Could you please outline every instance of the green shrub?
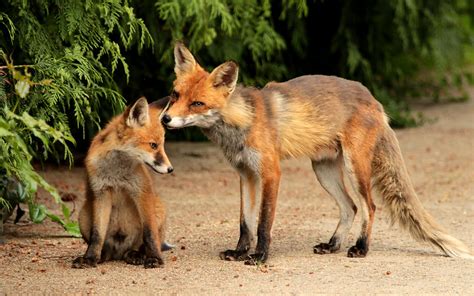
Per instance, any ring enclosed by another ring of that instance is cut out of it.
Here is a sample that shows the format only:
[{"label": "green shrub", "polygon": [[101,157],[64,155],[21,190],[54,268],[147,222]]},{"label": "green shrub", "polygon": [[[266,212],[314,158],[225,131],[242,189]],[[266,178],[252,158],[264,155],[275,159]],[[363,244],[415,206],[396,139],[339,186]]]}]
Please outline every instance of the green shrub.
[{"label": "green shrub", "polygon": [[[8,179],[19,182],[26,195],[18,201],[28,204],[31,218],[34,222],[40,222],[47,216],[73,234],[78,235],[77,225],[69,220],[69,211],[61,201],[55,188],[48,184],[34,169],[31,164],[33,160],[43,161],[51,157],[73,163],[70,148],[75,142],[71,132],[71,127],[82,129],[83,136],[87,127],[98,126],[100,119],[100,111],[103,107],[114,112],[123,109],[124,101],[112,76],[119,67],[127,78],[130,72],[122,52],[136,44],[139,50],[153,42],[142,20],[136,17],[133,8],[125,1],[52,1],[48,0],[28,1],[7,0],[0,3],[0,141],[0,163]],[[64,220],[54,215],[43,206],[36,204],[34,196],[39,185],[47,190],[57,202],[61,204]],[[4,195],[0,197],[1,207],[8,207],[12,197]],[[12,61],[20,61],[22,65],[17,65]]]}]

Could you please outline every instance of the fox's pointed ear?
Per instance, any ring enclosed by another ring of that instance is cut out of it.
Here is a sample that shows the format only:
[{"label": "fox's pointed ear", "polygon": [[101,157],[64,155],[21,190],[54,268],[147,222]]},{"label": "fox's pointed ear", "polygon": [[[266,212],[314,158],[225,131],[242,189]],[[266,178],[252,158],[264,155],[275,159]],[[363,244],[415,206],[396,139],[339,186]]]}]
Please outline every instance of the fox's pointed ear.
[{"label": "fox's pointed ear", "polygon": [[161,109],[162,107],[162,111],[160,113],[159,118],[159,122],[162,122],[162,119],[169,107],[171,102],[171,96],[170,98],[169,96],[162,99],[161,98],[159,102],[160,104]]},{"label": "fox's pointed ear", "polygon": [[238,78],[238,73],[239,69],[237,64],[232,61],[228,61],[215,68],[210,75],[210,79],[212,79],[213,86],[217,88],[218,87],[225,87],[229,93],[233,92],[236,86]]},{"label": "fox's pointed ear", "polygon": [[[168,109],[171,103],[171,98],[170,96],[166,96],[166,97],[161,98],[149,104],[149,108],[157,110],[160,113],[158,117],[159,122],[161,122],[164,115]],[[154,120],[154,118],[150,119],[153,120]]]},{"label": "fox's pointed ear", "polygon": [[188,50],[182,42],[178,42],[175,44],[174,51],[175,65],[174,70],[177,76],[179,76],[186,73],[191,71],[194,70],[197,64],[195,59],[191,52]]},{"label": "fox's pointed ear", "polygon": [[145,97],[142,97],[136,101],[130,108],[129,106],[128,115],[126,119],[126,125],[133,128],[135,127],[139,127],[143,126],[149,122],[149,118],[148,103]]}]

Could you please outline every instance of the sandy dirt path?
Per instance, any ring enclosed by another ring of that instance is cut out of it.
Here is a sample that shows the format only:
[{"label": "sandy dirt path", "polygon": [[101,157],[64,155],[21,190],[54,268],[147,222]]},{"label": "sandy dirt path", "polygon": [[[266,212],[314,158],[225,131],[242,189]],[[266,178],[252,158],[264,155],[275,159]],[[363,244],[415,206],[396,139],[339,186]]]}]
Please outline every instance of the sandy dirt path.
[{"label": "sandy dirt path", "polygon": [[[451,294],[474,294],[474,261],[446,258],[437,250],[416,242],[398,228],[389,226],[386,213],[380,207],[377,211],[370,254],[365,259],[354,259],[346,257],[347,248],[354,243],[360,226],[358,217],[341,253],[321,256],[313,254],[312,246],[329,239],[338,221],[338,212],[336,204],[317,183],[308,159],[284,161],[282,167],[283,175],[269,262],[262,266],[246,266],[241,262],[224,262],[218,258],[219,251],[234,247],[238,239],[239,201],[238,176],[226,162],[218,149],[209,143],[168,143],[167,150],[175,169],[175,174],[157,177],[159,192],[168,209],[168,240],[178,247],[165,255],[166,265],[163,269],[147,270],[140,266],[131,266],[121,262],[109,262],[92,269],[77,270],[70,268],[73,259],[84,253],[86,246],[81,239],[66,237],[59,227],[50,222],[38,226],[23,222],[14,226],[10,220],[5,227],[7,243],[0,246],[0,294],[82,294],[86,293],[107,294],[218,294],[362,294],[385,293],[416,294],[422,293]],[[397,131],[403,153],[418,194],[426,209],[454,236],[464,241],[470,248],[474,250],[474,101],[468,103],[440,105],[422,108],[427,117],[436,120],[418,128]],[[47,179],[64,191],[74,192],[77,196],[75,218],[84,195],[83,168],[77,167],[70,170],[63,168],[48,168],[43,172]],[[46,199],[45,194],[40,194],[39,199]]]}]

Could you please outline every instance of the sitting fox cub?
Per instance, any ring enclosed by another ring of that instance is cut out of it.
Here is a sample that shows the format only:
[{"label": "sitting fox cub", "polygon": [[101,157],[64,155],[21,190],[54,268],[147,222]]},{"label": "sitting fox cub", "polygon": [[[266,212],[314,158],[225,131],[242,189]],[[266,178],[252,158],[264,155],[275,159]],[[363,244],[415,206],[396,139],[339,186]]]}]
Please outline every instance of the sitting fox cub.
[{"label": "sitting fox cub", "polygon": [[128,263],[136,265],[144,264],[145,268],[153,268],[163,264],[161,250],[164,237],[165,209],[154,190],[150,170],[164,174],[174,171],[163,148],[165,130],[161,124],[161,116],[169,100],[165,98],[148,105],[146,98],[141,98],[132,106],[127,108],[124,113],[115,118],[100,132],[94,138],[88,152],[85,163],[87,174],[86,200],[79,217],[80,230],[88,246],[85,255],[74,260],[73,268],[95,267],[98,262],[110,260],[124,260]]}]

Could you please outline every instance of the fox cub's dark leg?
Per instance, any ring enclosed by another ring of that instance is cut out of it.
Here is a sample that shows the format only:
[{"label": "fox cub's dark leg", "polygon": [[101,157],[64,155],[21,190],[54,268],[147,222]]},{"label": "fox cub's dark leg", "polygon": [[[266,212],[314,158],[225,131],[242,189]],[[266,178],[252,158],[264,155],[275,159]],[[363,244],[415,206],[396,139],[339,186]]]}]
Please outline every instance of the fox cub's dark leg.
[{"label": "fox cub's dark leg", "polygon": [[[164,263],[161,253],[161,244],[159,241],[159,235],[155,232],[157,232],[156,228],[151,228],[148,226],[144,226],[144,234],[145,256],[145,260],[144,264],[145,268],[154,268],[162,266]],[[155,231],[151,230],[155,229]]]},{"label": "fox cub's dark leg", "polygon": [[88,247],[84,256],[76,258],[73,262],[73,268],[95,267],[100,259],[100,258],[106,235],[112,208],[112,197],[111,192],[107,191],[102,194],[95,196],[92,201],[91,214],[91,221],[90,236],[88,240]]},{"label": "fox cub's dark leg", "polygon": [[235,250],[227,250],[220,253],[220,258],[224,260],[233,261],[238,261],[246,259],[253,240],[257,209],[256,200],[256,195],[258,191],[259,182],[254,174],[248,173],[241,173],[240,180],[241,210],[240,221],[240,237]]},{"label": "fox cub's dark leg", "polygon": [[137,208],[139,211],[142,219],[143,231],[143,242],[145,250],[145,259],[144,264],[145,268],[154,268],[162,266],[164,263],[161,253],[161,233],[159,233],[160,226],[158,224],[156,213],[156,197],[150,192],[145,192],[137,199]]}]

